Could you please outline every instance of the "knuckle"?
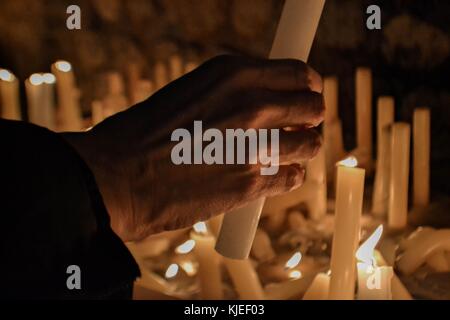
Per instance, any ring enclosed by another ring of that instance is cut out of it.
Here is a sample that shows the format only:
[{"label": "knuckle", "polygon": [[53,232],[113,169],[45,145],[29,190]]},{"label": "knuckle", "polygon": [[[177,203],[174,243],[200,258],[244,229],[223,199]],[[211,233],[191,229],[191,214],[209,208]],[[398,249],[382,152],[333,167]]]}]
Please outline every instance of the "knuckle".
[{"label": "knuckle", "polygon": [[320,74],[311,67],[307,65],[307,71],[308,85],[311,91],[319,93],[322,93],[323,89],[323,80]]}]

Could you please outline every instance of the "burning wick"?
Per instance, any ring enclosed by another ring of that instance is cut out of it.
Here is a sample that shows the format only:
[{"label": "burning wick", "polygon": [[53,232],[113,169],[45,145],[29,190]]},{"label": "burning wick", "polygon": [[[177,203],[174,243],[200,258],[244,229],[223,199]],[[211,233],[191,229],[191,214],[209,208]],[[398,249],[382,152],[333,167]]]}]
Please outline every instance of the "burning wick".
[{"label": "burning wick", "polygon": [[207,232],[207,227],[205,222],[200,222],[196,223],[193,227],[194,231],[200,234],[206,234]]},{"label": "burning wick", "polygon": [[356,158],[357,157],[351,156],[343,160],[338,162],[337,165],[339,166],[343,166],[347,167],[354,168],[358,165],[358,162]]},{"label": "burning wick", "polygon": [[30,83],[35,86],[42,85],[44,83],[44,79],[42,75],[43,74],[36,73],[34,74],[32,74],[29,78]]},{"label": "burning wick", "polygon": [[189,240],[188,240],[182,244],[178,246],[175,250],[176,253],[181,254],[186,254],[192,251],[195,246],[195,240],[191,240],[193,239]]},{"label": "burning wick", "polygon": [[287,269],[292,269],[296,267],[300,262],[302,258],[302,256],[301,252],[295,252],[292,257],[286,262],[285,267]]},{"label": "burning wick", "polygon": [[167,269],[165,275],[165,276],[167,279],[174,278],[177,274],[179,270],[179,268],[177,264],[171,264]]},{"label": "burning wick", "polygon": [[72,68],[71,64],[69,62],[60,60],[55,63],[56,68],[59,70],[63,72],[70,72]]},{"label": "burning wick", "polygon": [[0,69],[0,80],[6,81],[8,82],[12,82],[15,78],[15,76],[9,71],[5,69]]},{"label": "burning wick", "polygon": [[43,81],[44,83],[48,84],[52,84],[56,82],[56,77],[51,73],[45,73],[42,75]]},{"label": "burning wick", "polygon": [[182,262],[180,265],[183,270],[185,271],[188,276],[193,276],[197,273],[197,269],[195,268],[193,263],[189,261],[185,261],[187,262]]}]

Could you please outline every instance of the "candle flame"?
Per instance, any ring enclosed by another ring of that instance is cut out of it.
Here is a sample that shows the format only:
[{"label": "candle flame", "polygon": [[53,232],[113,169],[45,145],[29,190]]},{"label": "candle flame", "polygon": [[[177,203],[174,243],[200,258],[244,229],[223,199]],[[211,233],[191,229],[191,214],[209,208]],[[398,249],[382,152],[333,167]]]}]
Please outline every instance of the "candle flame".
[{"label": "candle flame", "polygon": [[4,69],[0,69],[0,80],[1,80],[5,81],[10,82],[14,81],[15,77],[9,70]]},{"label": "candle flame", "polygon": [[181,268],[185,271],[188,276],[193,276],[197,273],[197,269],[195,268],[193,263],[189,261],[185,261],[180,264]]},{"label": "candle flame", "polygon": [[338,162],[339,167],[340,166],[344,166],[346,167],[355,168],[358,164],[358,162],[356,158],[357,157],[351,156],[343,160]]},{"label": "candle flame", "polygon": [[166,278],[168,279],[172,278],[176,276],[179,270],[179,268],[177,264],[171,264],[167,269],[165,275]]},{"label": "candle flame", "polygon": [[301,271],[297,270],[292,270],[291,272],[290,270],[289,277],[290,279],[295,280],[302,278],[302,274]]},{"label": "candle flame", "polygon": [[42,76],[44,83],[48,84],[52,84],[56,82],[56,77],[51,73],[44,73]]},{"label": "candle flame", "polygon": [[374,232],[359,248],[356,253],[356,258],[360,261],[366,264],[372,265],[372,263],[374,260],[374,252],[375,248],[379,241],[382,235],[383,231],[383,225],[380,225]]},{"label": "candle flame", "polygon": [[59,70],[63,72],[70,72],[72,68],[71,64],[69,62],[61,60],[60,60],[55,63],[55,67]]},{"label": "candle flame", "polygon": [[34,74],[32,74],[29,78],[29,80],[31,84],[36,86],[41,85],[44,83],[44,79],[42,75],[43,74],[36,73]]},{"label": "candle flame", "polygon": [[195,240],[191,240],[193,239],[189,240],[188,240],[182,244],[178,246],[175,250],[176,253],[182,254],[186,254],[192,251],[195,246]]},{"label": "candle flame", "polygon": [[193,229],[194,227],[195,232],[202,234],[206,234],[208,230],[207,229],[206,223],[204,222],[199,222],[195,224],[194,223]]},{"label": "candle flame", "polygon": [[286,262],[285,267],[289,269],[292,269],[296,267],[300,262],[302,258],[302,256],[301,252],[295,252],[292,257]]}]

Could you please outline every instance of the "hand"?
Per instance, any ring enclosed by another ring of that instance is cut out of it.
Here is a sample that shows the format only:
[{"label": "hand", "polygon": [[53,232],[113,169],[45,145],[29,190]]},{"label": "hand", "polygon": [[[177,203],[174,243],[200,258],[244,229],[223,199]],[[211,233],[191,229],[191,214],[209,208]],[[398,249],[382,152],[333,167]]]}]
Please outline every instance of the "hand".
[{"label": "hand", "polygon": [[[66,135],[93,171],[110,216],[113,230],[125,241],[138,240],[155,233],[186,227],[215,215],[244,205],[248,202],[263,196],[270,196],[289,191],[300,186],[304,180],[305,170],[298,163],[314,158],[321,145],[320,135],[313,129],[323,121],[324,107],[321,78],[315,71],[302,62],[294,60],[257,60],[241,57],[221,56],[208,61],[197,69],[165,87],[145,101],[123,112],[114,115],[87,132]],[[226,128],[258,129],[289,128],[291,130],[280,130],[279,155],[280,166],[277,175],[260,175],[260,165],[181,164],[176,166],[171,159],[171,150],[178,143],[171,141],[172,132],[179,127],[193,131],[193,121],[203,121],[203,131],[209,128],[216,128],[224,132]]]}]

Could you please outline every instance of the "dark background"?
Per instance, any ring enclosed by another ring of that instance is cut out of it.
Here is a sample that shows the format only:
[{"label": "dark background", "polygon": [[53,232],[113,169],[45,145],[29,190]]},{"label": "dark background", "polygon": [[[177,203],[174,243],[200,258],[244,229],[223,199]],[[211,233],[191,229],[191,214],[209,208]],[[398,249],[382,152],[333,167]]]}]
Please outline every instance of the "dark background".
[{"label": "dark background", "polygon": [[[269,51],[283,3],[281,0],[48,0],[1,0],[0,5],[0,67],[11,69],[22,81],[33,72],[47,72],[51,63],[58,59],[66,59],[73,64],[83,94],[82,100],[86,115],[91,100],[102,96],[102,73],[112,70],[124,71],[130,61],[138,62],[150,78],[152,63],[165,59],[175,52],[190,60],[202,61],[219,53],[233,53],[266,57]],[[390,0],[382,1],[350,0],[327,0],[325,9],[311,56],[310,63],[324,75],[338,75],[340,82],[340,116],[344,122],[346,148],[350,149],[355,145],[354,104],[354,71],[357,66],[370,66],[374,75],[374,103],[377,96],[388,94],[396,98],[396,120],[411,121],[412,111],[417,106],[429,106],[432,111],[432,187],[434,196],[450,194],[450,129],[449,58],[450,46],[449,32],[450,0]],[[382,11],[382,30],[370,31],[365,28],[366,9],[369,4],[378,4]],[[78,4],[82,10],[82,31],[70,31],[66,29],[66,7],[71,4]]]}]

